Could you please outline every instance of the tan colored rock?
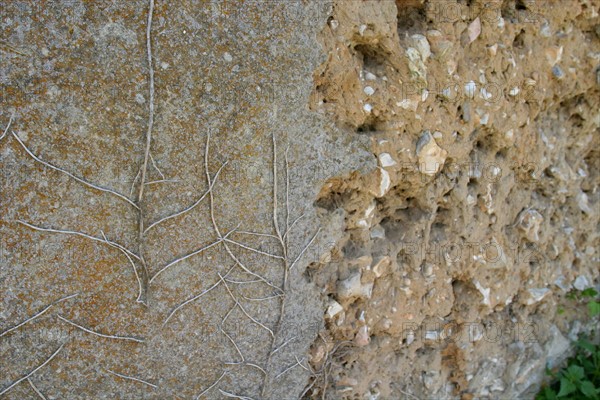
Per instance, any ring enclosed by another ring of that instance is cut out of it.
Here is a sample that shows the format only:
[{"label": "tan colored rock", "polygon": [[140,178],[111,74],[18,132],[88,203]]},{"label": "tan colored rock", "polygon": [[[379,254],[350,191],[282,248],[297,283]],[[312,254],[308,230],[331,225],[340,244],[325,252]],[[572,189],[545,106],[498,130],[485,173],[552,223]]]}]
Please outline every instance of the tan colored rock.
[{"label": "tan colored rock", "polygon": [[477,17],[471,23],[468,28],[469,43],[471,43],[476,40],[479,36],[481,32],[481,22],[479,17]]},{"label": "tan colored rock", "polygon": [[435,175],[442,169],[447,156],[447,151],[438,146],[435,140],[429,131],[425,131],[417,142],[416,150],[416,154],[418,158],[419,166],[419,171],[424,174],[431,175]]},{"label": "tan colored rock", "polygon": [[531,242],[538,242],[539,238],[539,234],[541,225],[543,221],[543,217],[537,210],[533,209],[526,209],[519,214],[518,218],[517,225],[524,235],[527,240]]},{"label": "tan colored rock", "polygon": [[373,283],[363,284],[361,282],[361,272],[360,271],[353,273],[349,278],[337,282],[337,294],[340,300],[347,300],[355,298],[363,298],[367,299],[371,297],[373,287]]},{"label": "tan colored rock", "polygon": [[372,178],[368,185],[369,190],[375,197],[379,198],[384,196],[389,190],[391,186],[391,181],[389,173],[383,168],[379,167],[375,172],[370,175]]},{"label": "tan colored rock", "polygon": [[368,328],[365,324],[358,329],[358,331],[355,336],[354,340],[354,344],[360,347],[362,347],[367,346],[370,342],[370,336],[368,332]]}]

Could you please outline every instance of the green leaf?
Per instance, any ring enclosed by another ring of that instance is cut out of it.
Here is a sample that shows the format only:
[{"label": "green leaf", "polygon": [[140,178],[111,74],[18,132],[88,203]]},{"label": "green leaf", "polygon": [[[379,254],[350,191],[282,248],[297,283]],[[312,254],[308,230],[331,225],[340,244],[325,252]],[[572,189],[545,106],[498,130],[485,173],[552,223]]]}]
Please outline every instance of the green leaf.
[{"label": "green leaf", "polygon": [[560,381],[560,390],[558,394],[558,397],[563,397],[575,391],[576,390],[576,386],[570,381],[566,378],[562,377]]},{"label": "green leaf", "polygon": [[581,292],[581,296],[585,297],[589,297],[592,298],[597,296],[598,294],[598,292],[593,288],[587,288]]},{"label": "green leaf", "polygon": [[567,374],[574,379],[570,379],[575,381],[583,379],[585,375],[585,371],[584,370],[581,366],[576,365],[572,365],[567,368]]},{"label": "green leaf", "polygon": [[589,312],[591,317],[595,317],[595,316],[600,314],[600,302],[596,301],[590,301],[589,303],[588,301],[588,306]]},{"label": "green leaf", "polygon": [[595,351],[595,347],[597,347],[588,341],[583,339],[581,339],[576,342],[576,345],[586,350],[591,353],[594,353]]},{"label": "green leaf", "polygon": [[592,362],[589,359],[582,357],[579,358],[580,363],[587,372],[586,376],[587,375],[589,375],[590,371],[592,371],[594,370],[594,366]]},{"label": "green leaf", "polygon": [[585,396],[591,399],[597,399],[598,397],[596,393],[596,388],[595,388],[593,383],[589,381],[585,380],[587,381],[583,381],[579,389]]},{"label": "green leaf", "polygon": [[544,394],[543,398],[547,400],[556,400],[557,398],[555,391],[548,386],[547,385],[544,389]]}]

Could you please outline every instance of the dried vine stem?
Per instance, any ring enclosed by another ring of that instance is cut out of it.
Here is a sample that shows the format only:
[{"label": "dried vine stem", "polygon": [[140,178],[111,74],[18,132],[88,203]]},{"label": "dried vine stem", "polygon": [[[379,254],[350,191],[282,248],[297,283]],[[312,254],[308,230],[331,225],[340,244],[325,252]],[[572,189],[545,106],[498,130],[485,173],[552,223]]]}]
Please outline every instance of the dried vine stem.
[{"label": "dried vine stem", "polygon": [[228,392],[219,389],[219,392],[224,396],[229,398],[233,398],[241,400],[254,400],[253,398],[245,396],[238,395]]},{"label": "dried vine stem", "polygon": [[272,338],[273,336],[274,338],[274,334],[272,330],[262,323],[254,318],[247,312],[243,306],[235,296],[232,292],[224,278],[220,273],[219,276],[225,287],[228,293],[233,300],[235,304],[235,306],[239,307],[243,314],[254,323],[264,329],[268,331]]},{"label": "dried vine stem", "polygon": [[0,137],[0,141],[1,140],[7,135],[8,130],[9,130],[13,120],[13,116],[12,114],[7,125],[3,133]]},{"label": "dried vine stem", "polygon": [[147,295],[149,283],[148,279],[148,270],[144,256],[145,251],[144,224],[144,210],[143,199],[149,159],[164,180],[164,176],[158,168],[151,155],[150,151],[152,140],[152,132],[154,123],[155,103],[155,87],[152,48],[152,39],[151,35],[154,6],[154,0],[149,0],[149,4],[146,29],[146,51],[148,65],[149,77],[149,107],[148,120],[146,134],[146,141],[143,162],[141,169],[141,175],[139,185],[139,191],[137,196],[138,216],[138,250],[140,257],[141,270],[139,274],[136,271],[136,275],[141,282],[142,289],[138,298],[138,302],[145,304],[147,303]]},{"label": "dried vine stem", "polygon": [[85,233],[77,231],[55,229],[51,228],[45,228],[31,224],[21,220],[17,220],[18,223],[37,231],[46,232],[57,233],[82,237],[97,242],[102,243],[117,249],[124,254],[127,259],[132,266],[138,285],[138,295],[137,302],[143,302],[144,288],[142,281],[137,271],[134,259],[141,261],[139,256],[118,243],[108,240],[103,231],[101,231],[102,239]]},{"label": "dried vine stem", "polygon": [[[281,289],[267,280],[267,279],[252,271],[241,262],[230,249],[227,242],[223,241],[223,245],[230,258],[245,272],[257,278],[269,286],[281,292]],[[213,191],[209,189],[210,211],[211,221],[217,237],[222,239],[223,237],[220,232],[220,230],[215,217],[215,204]],[[210,130],[207,135],[205,150],[205,173],[209,188],[212,186],[212,180],[210,176],[208,165],[209,156],[210,140]]]},{"label": "dried vine stem", "polygon": [[193,209],[203,201],[212,189],[221,171],[227,164],[227,162],[224,162],[219,169],[215,175],[213,179],[212,185],[210,185],[208,190],[195,202],[190,206],[180,211],[163,218],[153,223],[145,229],[143,233],[146,234],[150,230],[156,226],[168,220],[185,214]]},{"label": "dried vine stem", "polygon": [[264,376],[268,373],[262,367],[257,364],[250,362],[246,361],[246,360],[238,345],[228,333],[223,329],[223,325],[235,308],[239,307],[246,316],[253,322],[266,329],[271,332],[267,327],[262,324],[251,317],[243,308],[239,302],[235,297],[227,286],[225,276],[222,276],[219,274],[222,283],[224,283],[228,292],[234,301],[234,305],[230,309],[223,318],[220,325],[220,329],[221,331],[233,345],[240,357],[242,361],[234,362],[226,362],[225,365],[232,366],[248,366],[256,369],[263,373]]},{"label": "dried vine stem", "polygon": [[225,238],[223,240],[229,243],[233,244],[237,246],[256,253],[258,254],[267,256],[276,259],[284,260],[286,259],[282,256],[277,255],[262,251],[243,244],[234,240],[233,240]]},{"label": "dried vine stem", "polygon": [[31,387],[34,391],[41,399],[46,400],[46,398],[41,392],[35,385],[32,380],[28,376],[27,381]]},{"label": "dried vine stem", "polygon": [[161,177],[162,180],[167,180],[162,172],[158,167],[157,164],[154,159],[151,153],[149,153],[150,160],[154,168],[158,173]]},{"label": "dried vine stem", "polygon": [[46,313],[50,308],[59,303],[65,301],[74,297],[78,296],[78,293],[72,295],[66,296],[55,301],[51,303],[39,312],[28,318],[22,322],[15,326],[4,331],[4,332],[0,333],[0,337],[1,337],[11,332],[32,321]]},{"label": "dried vine stem", "polygon": [[218,385],[223,378],[227,375],[227,372],[223,372],[223,374],[210,386],[198,395],[196,396],[195,400],[199,400],[200,398],[211,390],[217,385]]},{"label": "dried vine stem", "polygon": [[55,229],[51,228],[45,228],[31,224],[27,222],[21,220],[17,220],[16,222],[37,231],[56,233],[79,236],[82,237],[117,248],[123,251],[135,259],[140,260],[139,256],[118,243],[109,241],[104,238],[99,238],[82,232],[76,231]]},{"label": "dried vine stem", "polygon": [[62,344],[55,352],[40,365],[27,374],[16,381],[1,391],[0,392],[0,396],[4,394],[10,390],[21,382],[27,379],[37,372],[39,370],[52,361],[53,358],[62,350],[65,345],[66,344]]},{"label": "dried vine stem", "polygon": [[[144,191],[148,163],[150,156],[150,150],[152,138],[152,132],[154,120],[155,104],[155,92],[154,73],[152,57],[151,33],[154,5],[154,0],[149,0],[149,8],[147,20],[146,35],[147,57],[149,72],[149,110],[148,123],[146,135],[146,144],[143,165],[141,171],[141,180],[139,192],[137,200],[138,204],[142,202]],[[143,233],[143,222],[141,222],[142,229],[139,231]]]},{"label": "dried vine stem", "polygon": [[[187,300],[172,310],[172,311],[165,320],[163,324],[163,326],[170,320],[175,313],[188,304],[197,300],[213,290],[220,285],[223,281],[224,280],[220,279],[219,280],[207,289],[203,291],[199,294]],[[233,268],[232,268],[223,276],[226,278]]]},{"label": "dried vine stem", "polygon": [[[283,344],[276,345],[281,332],[283,320],[285,318],[286,296],[289,285],[289,273],[316,239],[320,231],[320,227],[316,232],[311,239],[290,264],[289,241],[289,234],[298,221],[305,215],[302,214],[290,224],[290,203],[289,205],[290,194],[289,157],[288,159],[289,147],[286,148],[284,155],[285,193],[285,213],[283,235],[280,225],[278,197],[279,193],[278,176],[278,156],[277,143],[275,134],[272,135],[273,163],[273,224],[276,235],[275,236],[279,243],[283,255],[282,259],[283,269],[283,280],[281,288],[281,301],[278,320],[272,342],[270,352],[267,359],[267,371],[271,370],[274,355],[282,348],[289,343],[292,339],[285,340]],[[261,396],[266,399],[271,383],[271,376],[267,373],[262,386]],[[299,365],[303,367],[300,361],[296,357],[296,363],[275,376],[273,380],[276,380],[292,369]]]},{"label": "dried vine stem", "polygon": [[134,377],[121,374],[113,371],[109,369],[105,368],[105,370],[109,373],[113,375],[127,380],[131,380],[137,382],[147,385],[155,389],[159,387],[156,385],[141,379]]},{"label": "dried vine stem", "polygon": [[144,340],[139,338],[124,336],[110,335],[101,333],[87,328],[63,317],[60,314],[56,316],[61,320],[83,331],[103,338],[120,340],[137,342],[138,343],[144,343]]},{"label": "dried vine stem", "polygon": [[287,340],[272,351],[271,354],[274,354],[291,342],[292,340],[296,339],[296,336],[294,336],[288,339]]},{"label": "dried vine stem", "polygon": [[31,158],[45,166],[54,170],[62,173],[79,182],[88,187],[104,192],[109,193],[125,201],[134,207],[134,208],[139,209],[138,205],[130,199],[123,195],[111,189],[104,188],[97,185],[91,183],[83,179],[78,177],[67,171],[61,168],[47,162],[41,159],[37,156],[25,145],[14,131],[10,131],[12,135]]},{"label": "dried vine stem", "polygon": [[[136,267],[135,263],[128,253],[122,248],[115,246],[123,253],[130,263],[132,267],[135,276],[138,283],[138,298],[135,300],[140,303],[144,303],[144,286],[141,279]],[[106,242],[112,246],[114,246],[107,238],[102,230],[101,233]]]},{"label": "dried vine stem", "polygon": [[203,252],[217,245],[222,242],[231,234],[235,231],[235,227],[234,230],[230,231],[223,237],[210,244],[200,248],[184,256],[178,258],[168,264],[159,270],[148,282],[149,284],[153,282],[156,278],[166,270],[172,266],[178,263],[187,259]]},{"label": "dried vine stem", "polygon": [[[283,255],[283,268],[284,270],[283,281],[281,289],[282,295],[276,331],[278,334],[284,317],[285,310],[286,292],[289,272],[288,263],[288,254],[287,237],[284,238],[279,227],[278,206],[278,185],[277,152],[277,145],[274,132],[272,135],[273,163],[272,167],[273,179],[273,224],[277,239],[281,248]],[[287,234],[289,227],[289,190],[288,166],[287,149],[285,155],[286,185],[286,196],[285,200],[286,206],[286,213],[284,234]],[[274,353],[274,349],[277,336],[273,335],[273,339],[271,345],[271,350],[267,358],[267,371],[271,366]],[[270,383],[269,375],[266,374],[262,385],[261,396],[265,398],[269,389]]]},{"label": "dried vine stem", "polygon": [[295,363],[287,368],[276,376],[275,379],[278,379],[285,374],[293,369],[297,366],[301,366],[304,369],[308,369],[302,365],[302,362],[306,359],[299,360],[296,355],[296,363]]}]

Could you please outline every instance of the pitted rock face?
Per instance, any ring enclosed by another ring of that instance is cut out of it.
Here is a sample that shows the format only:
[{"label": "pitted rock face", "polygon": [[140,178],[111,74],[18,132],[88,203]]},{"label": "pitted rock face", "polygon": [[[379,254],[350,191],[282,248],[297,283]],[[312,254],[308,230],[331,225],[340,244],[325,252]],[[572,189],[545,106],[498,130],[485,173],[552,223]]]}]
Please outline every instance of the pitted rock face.
[{"label": "pitted rock face", "polygon": [[[310,267],[310,276],[329,298],[328,304],[341,304],[342,310],[328,306],[325,329],[312,347],[314,369],[323,373],[314,377],[310,395],[317,398],[324,393],[335,399],[466,398],[492,397],[533,398],[544,378],[546,362],[564,360],[569,347],[553,349],[559,335],[575,338],[595,326],[584,308],[576,311],[566,292],[598,285],[599,213],[599,146],[598,5],[585,1],[550,2],[542,1],[399,1],[393,2],[337,1],[320,37],[330,56],[316,73],[311,108],[323,113],[353,137],[368,136],[381,169],[368,174],[333,178],[321,192],[316,204],[327,210],[345,210],[346,230],[331,261]],[[368,297],[361,289],[369,284]]]}]

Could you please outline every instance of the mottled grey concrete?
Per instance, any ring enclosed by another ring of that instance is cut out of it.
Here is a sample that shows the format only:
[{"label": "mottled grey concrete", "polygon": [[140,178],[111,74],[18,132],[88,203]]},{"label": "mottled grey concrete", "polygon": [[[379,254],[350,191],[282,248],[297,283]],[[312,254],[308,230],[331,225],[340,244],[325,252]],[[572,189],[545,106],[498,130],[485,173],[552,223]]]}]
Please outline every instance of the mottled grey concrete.
[{"label": "mottled grey concrete", "polygon": [[[371,170],[375,162],[362,137],[347,137],[324,118],[308,110],[308,98],[313,88],[313,72],[325,57],[315,37],[325,23],[329,5],[321,2],[259,2],[155,1],[151,37],[155,87],[155,107],[146,183],[144,194],[139,201],[140,179],[135,180],[144,163],[150,99],[146,36],[149,1],[8,1],[0,3],[0,126],[3,132],[12,115],[12,125],[0,142],[0,294],[0,391],[6,399],[38,398],[34,386],[48,399],[192,399],[215,384],[202,398],[224,398],[220,391],[256,399],[297,399],[308,381],[307,363],[306,354],[322,323],[322,301],[302,273],[341,233],[342,218],[320,221],[312,204],[325,179],[355,170]],[[286,253],[276,238],[233,232],[228,238],[263,252],[252,252],[232,242],[221,242],[156,274],[168,264],[218,240],[211,218],[210,195],[191,211],[163,223],[144,234],[139,233],[140,215],[145,226],[193,205],[209,188],[205,172],[205,161],[214,184],[212,209],[222,237],[234,228],[277,236],[273,215],[273,160],[277,158],[278,218],[281,236],[297,217],[304,215],[290,231]],[[96,190],[63,172],[125,196],[133,205],[112,193]],[[104,236],[131,251],[132,265],[123,251],[102,241]],[[34,160],[19,143],[15,136],[38,158],[65,171],[59,171]],[[168,315],[179,305],[211,288],[206,294],[180,308],[165,324]],[[98,240],[67,233],[43,231],[39,228],[82,232]],[[138,301],[138,273],[146,304]],[[49,359],[48,363],[20,383],[15,384]],[[289,269],[287,284],[283,287],[285,266]],[[312,239],[309,249],[291,266]],[[205,160],[208,133],[212,139]],[[227,285],[219,279],[229,271]],[[274,158],[273,136],[278,147]]]}]

